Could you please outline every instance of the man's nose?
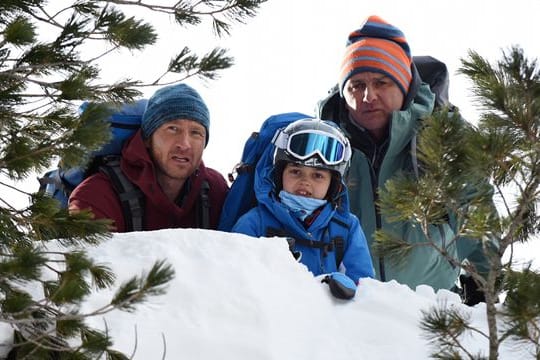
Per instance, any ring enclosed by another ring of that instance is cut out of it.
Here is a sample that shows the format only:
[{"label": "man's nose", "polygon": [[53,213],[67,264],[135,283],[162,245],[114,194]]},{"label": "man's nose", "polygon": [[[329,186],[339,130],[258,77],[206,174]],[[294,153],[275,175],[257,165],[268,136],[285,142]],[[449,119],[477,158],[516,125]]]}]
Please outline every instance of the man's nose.
[{"label": "man's nose", "polygon": [[176,137],[175,141],[175,145],[180,148],[183,149],[189,148],[191,144],[189,140],[189,137],[186,132],[180,132]]},{"label": "man's nose", "polygon": [[376,95],[373,88],[369,85],[366,85],[365,89],[363,91],[362,101],[368,103],[370,103],[375,99]]}]

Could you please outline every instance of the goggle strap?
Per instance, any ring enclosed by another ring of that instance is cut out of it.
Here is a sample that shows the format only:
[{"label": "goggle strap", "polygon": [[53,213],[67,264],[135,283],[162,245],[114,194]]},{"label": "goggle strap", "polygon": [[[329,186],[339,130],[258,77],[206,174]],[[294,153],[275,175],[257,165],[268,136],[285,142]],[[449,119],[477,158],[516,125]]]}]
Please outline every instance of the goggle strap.
[{"label": "goggle strap", "polygon": [[283,149],[287,149],[289,135],[283,132],[283,129],[279,129],[275,134],[272,140],[272,143],[278,148]]}]

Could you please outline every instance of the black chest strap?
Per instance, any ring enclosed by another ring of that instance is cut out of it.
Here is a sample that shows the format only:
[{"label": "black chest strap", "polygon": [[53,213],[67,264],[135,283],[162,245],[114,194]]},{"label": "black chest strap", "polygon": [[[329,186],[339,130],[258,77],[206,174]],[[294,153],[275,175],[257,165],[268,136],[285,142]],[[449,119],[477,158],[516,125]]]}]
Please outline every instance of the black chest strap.
[{"label": "black chest strap", "polygon": [[105,164],[99,167],[100,172],[101,172],[108,176],[119,199],[124,218],[125,226],[127,232],[132,231],[142,231],[144,228],[144,203],[145,197],[141,190],[129,180],[127,178],[120,169],[120,159],[118,157],[114,159],[112,158],[107,160]]},{"label": "black chest strap", "polygon": [[343,236],[338,235],[332,236],[332,223],[349,229],[350,227],[345,223],[337,219],[333,218],[329,226],[326,231],[330,236],[330,242],[325,242],[302,238],[298,238],[292,237],[286,230],[271,227],[267,227],[265,236],[270,237],[274,236],[286,238],[292,251],[295,244],[322,250],[323,257],[326,257],[329,253],[334,252],[336,260],[336,265],[338,269],[343,260],[345,249],[345,240]]}]

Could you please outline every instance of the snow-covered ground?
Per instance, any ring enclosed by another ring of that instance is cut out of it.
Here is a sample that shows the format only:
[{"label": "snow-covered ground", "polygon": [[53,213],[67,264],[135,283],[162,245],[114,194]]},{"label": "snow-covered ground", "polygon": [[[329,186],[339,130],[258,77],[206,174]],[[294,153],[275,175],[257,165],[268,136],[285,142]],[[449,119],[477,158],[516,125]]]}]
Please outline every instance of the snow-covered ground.
[{"label": "snow-covered ground", "polygon": [[[128,354],[134,353],[134,359],[166,359],[228,360],[277,359],[281,360],[428,359],[431,349],[418,327],[422,311],[439,304],[455,307],[470,315],[474,324],[485,330],[485,306],[480,304],[472,308],[462,305],[457,295],[447,291],[434,292],[430,287],[422,286],[414,291],[395,282],[383,283],[370,279],[361,280],[356,297],[351,301],[337,300],[330,295],[328,287],[312,276],[305,267],[292,259],[285,242],[279,239],[257,239],[237,234],[191,229],[177,229],[151,232],[119,234],[97,247],[88,249],[92,257],[109,266],[117,273],[119,283],[150,268],[156,260],[165,259],[175,267],[176,275],[165,295],[157,297],[138,307],[134,313],[112,312],[103,317],[90,318],[89,322],[98,329],[107,326],[114,339],[115,347]],[[108,302],[113,293],[103,291],[93,294],[83,305],[83,309],[90,311]],[[503,347],[500,359],[532,359],[525,346],[515,347]],[[485,339],[473,335],[465,337],[465,341],[473,352],[488,350]],[[0,330],[1,342],[9,342],[12,334],[11,329]],[[523,255],[525,259],[527,252],[538,250],[538,245],[532,242]]]}]

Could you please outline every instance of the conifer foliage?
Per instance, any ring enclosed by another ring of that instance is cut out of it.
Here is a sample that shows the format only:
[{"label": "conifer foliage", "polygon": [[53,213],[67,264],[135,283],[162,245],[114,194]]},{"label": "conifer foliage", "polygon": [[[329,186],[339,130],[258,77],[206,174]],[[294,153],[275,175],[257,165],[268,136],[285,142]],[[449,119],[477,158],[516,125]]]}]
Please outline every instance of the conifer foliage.
[{"label": "conifer foliage", "polygon": [[[460,71],[471,80],[472,88],[481,112],[477,127],[471,126],[461,120],[459,115],[442,111],[425,120],[425,126],[419,135],[418,151],[423,173],[419,178],[403,176],[390,182],[381,196],[381,210],[393,220],[414,219],[429,237],[429,224],[451,220],[457,225],[458,233],[445,246],[453,246],[458,237],[481,243],[490,263],[488,273],[450,257],[445,247],[429,242],[418,246],[432,246],[456,266],[460,267],[471,275],[485,295],[488,332],[473,328],[469,320],[457,310],[443,305],[425,312],[421,326],[434,346],[433,358],[442,359],[497,359],[500,345],[507,340],[527,345],[533,359],[540,359],[540,274],[529,267],[521,269],[511,257],[503,262],[503,254],[511,254],[513,245],[520,242],[537,241],[540,230],[540,216],[538,208],[540,197],[540,68],[536,60],[528,59],[520,47],[514,46],[502,52],[501,59],[493,64],[474,51],[470,51],[467,58],[462,60]],[[379,233],[377,251],[396,259],[412,249],[413,245],[407,244],[386,234]],[[466,337],[472,333],[488,338],[489,348],[485,353],[470,352],[463,344]],[[498,295],[502,290],[505,295],[503,303],[499,303]]]},{"label": "conifer foliage", "polygon": [[[107,106],[94,106],[81,116],[76,112],[82,100],[90,100],[96,103],[122,103],[139,96],[141,86],[178,82],[192,76],[213,80],[234,62],[223,49],[215,48],[200,57],[182,44],[166,69],[162,69],[151,84],[134,79],[103,81],[98,62],[123,49],[136,52],[150,48],[157,41],[158,33],[152,25],[127,13],[135,9],[141,14],[151,13],[174,19],[180,31],[210,22],[216,36],[229,34],[231,26],[254,16],[264,0],[194,1],[163,2],[134,0],[93,1],[2,0],[0,6],[0,188],[17,190],[16,182],[48,168],[54,159],[61,158],[67,167],[86,163],[86,155],[108,140]],[[84,249],[109,237],[107,221],[93,221],[89,213],[71,214],[59,208],[56,201],[39,194],[26,194],[30,198],[29,205],[21,207],[4,198],[5,190],[0,190],[0,321],[12,325],[15,331],[15,347],[11,354],[12,358],[43,359],[49,358],[90,359],[98,358],[121,359],[127,357],[113,349],[112,341],[105,333],[85,326],[85,317],[102,314],[113,309],[130,311],[149,296],[160,295],[174,275],[172,267],[161,260],[146,272],[121,285],[109,305],[85,314],[79,313],[78,306],[92,290],[112,287],[115,277],[111,271],[87,256]]]}]

